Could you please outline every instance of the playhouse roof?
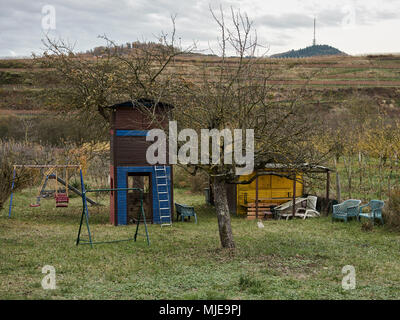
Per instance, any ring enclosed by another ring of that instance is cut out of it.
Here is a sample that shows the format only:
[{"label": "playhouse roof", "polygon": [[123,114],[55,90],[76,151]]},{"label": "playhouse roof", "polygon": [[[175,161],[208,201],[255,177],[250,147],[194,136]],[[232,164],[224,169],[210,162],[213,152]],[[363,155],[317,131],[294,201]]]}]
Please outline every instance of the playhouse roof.
[{"label": "playhouse roof", "polygon": [[295,169],[299,169],[303,171],[320,172],[322,172],[333,171],[333,170],[327,167],[318,165],[312,165],[308,163],[304,163],[299,165],[289,165],[278,163],[266,163],[265,168],[269,169],[286,170]]},{"label": "playhouse roof", "polygon": [[161,102],[156,102],[155,100],[142,98],[140,99],[134,100],[130,100],[112,105],[105,107],[112,109],[116,109],[120,107],[133,107],[131,108],[138,107],[145,107],[150,108],[156,106],[156,107],[167,108],[173,108],[173,105],[167,103]]}]

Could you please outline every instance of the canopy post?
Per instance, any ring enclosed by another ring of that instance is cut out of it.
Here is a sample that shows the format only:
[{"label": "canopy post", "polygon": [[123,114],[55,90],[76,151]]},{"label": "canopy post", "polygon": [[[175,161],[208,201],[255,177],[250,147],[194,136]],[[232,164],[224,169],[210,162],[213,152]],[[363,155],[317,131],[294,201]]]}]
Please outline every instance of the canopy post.
[{"label": "canopy post", "polygon": [[258,219],[258,202],[259,197],[258,190],[259,192],[258,188],[259,190],[258,175],[256,178],[256,219]]},{"label": "canopy post", "polygon": [[295,208],[296,192],[296,173],[293,178],[293,190],[292,207],[292,215],[294,219],[295,216]]},{"label": "canopy post", "polygon": [[330,183],[330,171],[328,170],[325,172],[327,173],[326,190],[326,208],[325,206],[326,215],[330,214],[329,213],[329,201],[330,193],[329,195]]}]

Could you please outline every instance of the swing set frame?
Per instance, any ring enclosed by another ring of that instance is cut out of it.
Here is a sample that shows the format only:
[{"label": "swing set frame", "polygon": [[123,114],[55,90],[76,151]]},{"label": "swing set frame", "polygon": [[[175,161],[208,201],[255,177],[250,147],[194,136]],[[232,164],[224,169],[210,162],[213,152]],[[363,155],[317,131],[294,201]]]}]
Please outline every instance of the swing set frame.
[{"label": "swing set frame", "polygon": [[[66,170],[67,181],[66,186],[66,193],[68,197],[68,169],[70,169],[75,168],[80,170],[80,173],[82,173],[82,166],[80,165],[68,164],[70,165],[42,165],[22,164],[14,164],[13,167],[13,175],[11,187],[11,191],[9,207],[9,212],[8,217],[11,218],[12,213],[13,195],[13,191],[15,186],[16,172],[17,168],[22,168],[22,169],[26,168],[31,169],[38,169],[47,168],[49,174],[50,176],[55,169],[56,175],[55,173],[56,179],[56,184],[57,186],[55,192],[58,193],[57,173],[57,169],[60,168],[65,168]],[[41,189],[41,187],[39,187],[39,194],[36,198],[40,197]],[[38,205],[31,205],[31,207],[38,207]],[[44,179],[46,179],[47,174],[46,173]]]},{"label": "swing set frame", "polygon": [[[140,217],[143,217],[143,222],[145,229],[146,240],[148,245],[150,245],[150,241],[148,231],[145,214],[143,207],[143,195],[144,191],[140,188],[110,188],[94,189],[90,189],[86,190],[83,181],[83,176],[81,171],[80,178],[81,176],[82,200],[82,211],[78,233],[76,243],[77,247],[80,244],[89,244],[93,248],[94,243],[95,244],[115,243],[119,242],[132,241],[136,242],[139,230],[140,221]],[[103,241],[93,241],[92,236],[90,229],[89,218],[89,214],[86,193],[97,192],[125,192],[131,190],[135,190],[140,192],[140,210],[137,221],[136,230],[133,238]],[[84,239],[81,239],[81,232],[84,219],[88,234],[88,240]]]},{"label": "swing set frame", "polygon": [[[150,241],[148,231],[145,214],[143,206],[143,189],[139,188],[114,188],[92,189],[86,190],[84,185],[83,174],[81,165],[13,165],[13,178],[11,187],[11,191],[9,209],[9,218],[11,218],[13,198],[13,190],[15,185],[16,171],[17,168],[67,168],[79,168],[81,187],[82,209],[81,217],[76,241],[76,245],[83,244],[89,244],[92,249],[94,244],[115,243],[117,242],[132,241],[136,242],[139,230],[140,218],[143,218],[143,222],[145,229],[147,244],[150,245]],[[137,221],[136,230],[133,238],[104,241],[94,241],[90,230],[89,215],[88,204],[86,203],[90,200],[86,195],[87,193],[108,192],[125,192],[131,190],[140,191],[140,210]],[[84,220],[88,234],[89,240],[81,239],[81,234],[83,222]],[[68,183],[66,187],[68,190]]]}]

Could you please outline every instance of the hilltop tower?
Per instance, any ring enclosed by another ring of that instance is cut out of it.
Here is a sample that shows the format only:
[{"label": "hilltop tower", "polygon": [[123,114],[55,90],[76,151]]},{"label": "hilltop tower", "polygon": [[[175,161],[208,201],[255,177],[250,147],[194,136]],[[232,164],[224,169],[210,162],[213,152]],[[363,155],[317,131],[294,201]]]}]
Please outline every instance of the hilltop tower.
[{"label": "hilltop tower", "polygon": [[313,46],[317,45],[316,44],[316,19],[314,16],[314,31],[313,36],[314,34],[313,39]]}]

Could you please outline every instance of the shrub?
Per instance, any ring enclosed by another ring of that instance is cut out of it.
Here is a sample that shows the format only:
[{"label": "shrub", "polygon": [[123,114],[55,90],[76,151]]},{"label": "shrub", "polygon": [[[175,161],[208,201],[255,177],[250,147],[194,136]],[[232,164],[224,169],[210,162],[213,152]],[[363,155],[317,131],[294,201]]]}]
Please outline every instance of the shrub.
[{"label": "shrub", "polygon": [[[2,209],[5,203],[11,194],[11,188],[13,177],[13,167],[12,154],[7,152],[1,147],[0,154],[0,210]],[[29,176],[28,172],[22,170],[17,173],[15,177],[14,190],[17,190],[27,186],[29,183]]]},{"label": "shrub", "polygon": [[[9,141],[5,142],[0,140],[0,211],[11,194],[11,188],[13,177],[13,164],[47,163],[51,154],[48,149],[37,145],[26,143],[17,143],[13,141]],[[32,185],[40,179],[40,171],[20,168],[16,172],[14,187],[14,191],[16,191]]]},{"label": "shrub", "polygon": [[369,232],[373,230],[373,226],[374,226],[372,221],[368,220],[368,221],[363,222],[361,226],[361,230],[365,232]]},{"label": "shrub", "polygon": [[191,192],[195,193],[202,192],[203,192],[203,189],[207,187],[208,183],[208,179],[207,175],[203,172],[199,172],[194,176],[189,173],[184,169],[183,168],[178,166],[174,166],[174,187],[179,188],[190,188]]},{"label": "shrub", "polygon": [[396,189],[398,190],[393,191],[389,200],[387,206],[386,205],[383,212],[383,216],[385,223],[385,225],[389,228],[398,231],[400,231],[400,189]]}]

